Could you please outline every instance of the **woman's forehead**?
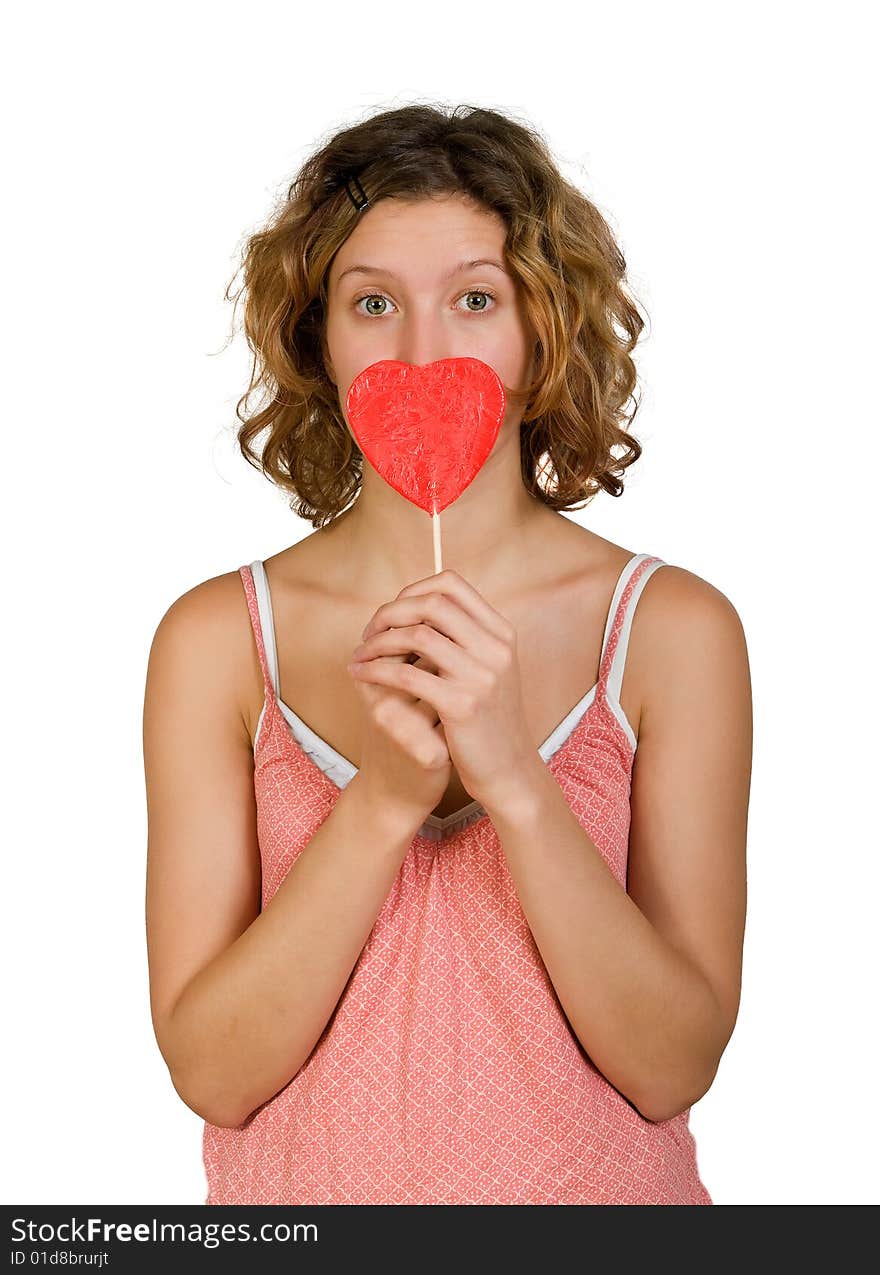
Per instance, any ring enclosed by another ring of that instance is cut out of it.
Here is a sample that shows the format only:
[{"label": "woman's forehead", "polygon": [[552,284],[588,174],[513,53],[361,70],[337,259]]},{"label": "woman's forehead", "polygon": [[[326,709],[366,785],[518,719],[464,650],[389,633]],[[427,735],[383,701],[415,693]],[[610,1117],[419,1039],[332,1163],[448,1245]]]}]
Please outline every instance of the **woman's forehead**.
[{"label": "woman's forehead", "polygon": [[443,201],[433,198],[415,201],[382,200],[369,210],[337,252],[331,268],[331,280],[340,281],[344,277],[358,283],[381,274],[394,280],[413,270],[442,280],[468,265],[492,264],[497,270],[506,271],[503,250],[506,228],[496,213],[489,216],[463,201],[452,198]]}]

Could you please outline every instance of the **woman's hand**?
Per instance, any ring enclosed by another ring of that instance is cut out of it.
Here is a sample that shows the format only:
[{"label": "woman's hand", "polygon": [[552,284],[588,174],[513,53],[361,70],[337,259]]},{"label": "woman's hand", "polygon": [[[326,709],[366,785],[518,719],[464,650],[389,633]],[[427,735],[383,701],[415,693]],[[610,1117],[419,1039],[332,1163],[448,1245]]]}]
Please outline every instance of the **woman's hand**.
[{"label": "woman's hand", "polygon": [[[350,670],[357,679],[399,689],[432,705],[441,721],[436,730],[443,735],[462,784],[473,799],[488,807],[498,795],[515,789],[518,777],[533,774],[537,751],[529,736],[522,705],[521,680],[514,626],[487,602],[478,591],[457,572],[448,569],[406,586],[394,601],[379,606],[364,630],[364,643],[353,652]],[[412,664],[380,658],[416,653],[437,669],[436,675]]]},{"label": "woman's hand", "polygon": [[[380,806],[409,816],[416,828],[442,798],[451,777],[452,765],[437,714],[432,705],[389,685],[358,678],[358,692],[364,706],[358,781]],[[385,655],[374,662],[391,667],[407,663],[413,658],[433,671],[433,666],[418,657],[402,655]]]}]

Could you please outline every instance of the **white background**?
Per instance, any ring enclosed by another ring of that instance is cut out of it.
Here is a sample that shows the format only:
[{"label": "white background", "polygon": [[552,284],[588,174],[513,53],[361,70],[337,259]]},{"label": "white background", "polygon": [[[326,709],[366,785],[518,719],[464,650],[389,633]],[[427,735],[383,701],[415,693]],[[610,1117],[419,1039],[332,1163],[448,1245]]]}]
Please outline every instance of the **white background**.
[{"label": "white background", "polygon": [[246,387],[250,358],[223,295],[245,236],[256,230],[307,154],[339,127],[410,100],[494,106],[531,122],[547,139],[562,170],[600,206],[621,240],[633,289],[651,318],[637,354],[644,398],[633,429],[645,448],[618,501],[603,494],[574,517],[612,540],[687,568],[720,588],[736,606],[748,635],[755,706],[755,749],[749,829],[749,903],[741,1016],[712,1088],[691,1114],[701,1174],[717,1205],[877,1203],[876,932],[877,927],[875,550],[877,274],[876,117],[866,4],[490,4],[303,6],[250,3],[20,6],[6,20],[3,352],[5,605],[4,991],[5,1001],[3,1201],[13,1203],[202,1203],[201,1122],[176,1096],[151,1031],[144,922],[146,823],[140,728],[147,656],[154,629],[172,600],[201,581],[276,552],[312,530],[236,452],[234,404]]}]

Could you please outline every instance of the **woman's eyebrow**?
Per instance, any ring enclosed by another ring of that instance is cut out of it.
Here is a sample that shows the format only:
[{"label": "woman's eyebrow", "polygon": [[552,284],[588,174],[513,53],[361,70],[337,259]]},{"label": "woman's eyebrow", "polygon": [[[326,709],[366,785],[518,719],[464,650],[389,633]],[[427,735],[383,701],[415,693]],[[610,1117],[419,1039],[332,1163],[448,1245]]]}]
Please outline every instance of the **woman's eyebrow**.
[{"label": "woman's eyebrow", "polygon": [[[494,259],[482,258],[460,262],[440,278],[442,282],[446,282],[462,271],[484,265],[492,266],[507,274],[507,270],[503,263]],[[355,273],[370,275],[383,275],[399,281],[398,276],[391,271],[383,267],[356,264],[348,267],[340,273],[337,279],[337,285],[347,275]]]}]

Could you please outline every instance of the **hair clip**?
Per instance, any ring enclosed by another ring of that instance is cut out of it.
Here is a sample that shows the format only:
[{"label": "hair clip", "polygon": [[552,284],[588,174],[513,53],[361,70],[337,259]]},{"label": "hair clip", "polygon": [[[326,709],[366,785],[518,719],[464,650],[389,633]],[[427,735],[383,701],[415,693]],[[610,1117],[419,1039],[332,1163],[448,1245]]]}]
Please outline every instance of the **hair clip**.
[{"label": "hair clip", "polygon": [[[368,197],[356,175],[353,172],[345,175],[345,188],[356,210],[360,211],[368,204]],[[352,184],[355,188],[355,194],[352,190]]]}]

